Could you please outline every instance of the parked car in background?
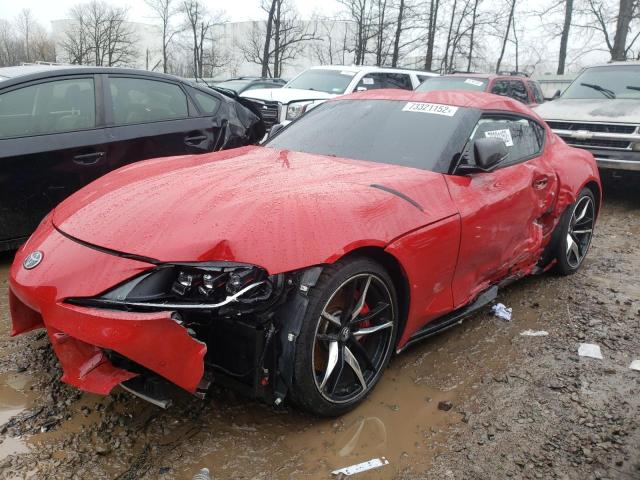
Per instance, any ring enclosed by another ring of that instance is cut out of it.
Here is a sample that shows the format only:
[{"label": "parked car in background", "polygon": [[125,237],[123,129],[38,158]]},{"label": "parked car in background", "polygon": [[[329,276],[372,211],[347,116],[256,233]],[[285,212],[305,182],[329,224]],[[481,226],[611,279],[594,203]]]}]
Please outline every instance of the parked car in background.
[{"label": "parked car in background", "polygon": [[560,97],[536,108],[537,113],[545,119],[554,132],[570,145],[586,149],[593,154],[600,169],[640,172],[640,62],[616,62],[590,67],[582,71]]},{"label": "parked car in background", "polygon": [[321,66],[308,69],[291,80],[281,89],[270,89],[254,90],[241,94],[255,103],[257,107],[261,112],[268,130],[277,123],[286,124],[302,115],[302,114],[330,98],[355,92],[387,88],[393,88],[407,90],[413,90],[426,79],[438,75],[431,72],[363,66]]},{"label": "parked car in background", "polygon": [[238,95],[249,90],[262,89],[282,88],[286,83],[285,79],[277,78],[251,77],[241,77],[237,78],[234,78],[212,84],[216,87],[223,88],[236,92]]},{"label": "parked car in background", "polygon": [[508,74],[504,75],[492,74],[462,73],[455,73],[430,79],[421,84],[416,91],[451,90],[449,89],[480,91],[509,97],[531,106],[543,103],[544,99],[542,91],[538,83],[524,75],[518,74]]},{"label": "parked car in background", "polygon": [[89,67],[25,66],[0,69],[0,76],[9,78],[0,81],[0,250],[15,248],[31,233],[42,219],[55,205],[75,191],[111,170],[139,160],[167,156],[203,153],[255,143],[264,136],[264,125],[257,114],[224,94],[168,75],[129,69]]},{"label": "parked car in background", "polygon": [[160,386],[169,381],[202,398],[211,384],[228,385],[275,405],[286,399],[317,415],[337,416],[357,406],[377,384],[392,354],[455,324],[495,299],[499,288],[530,274],[540,274],[553,267],[564,276],[578,271],[589,249],[602,195],[598,171],[591,154],[556,140],[548,126],[526,106],[514,100],[476,92],[368,91],[329,100],[273,136],[266,144],[188,158],[152,160],[113,172],[81,190],[57,207],[16,255],[9,277],[12,335],[44,327],[64,370],[63,381],[87,391],[105,395],[118,385],[163,407],[172,399]]}]

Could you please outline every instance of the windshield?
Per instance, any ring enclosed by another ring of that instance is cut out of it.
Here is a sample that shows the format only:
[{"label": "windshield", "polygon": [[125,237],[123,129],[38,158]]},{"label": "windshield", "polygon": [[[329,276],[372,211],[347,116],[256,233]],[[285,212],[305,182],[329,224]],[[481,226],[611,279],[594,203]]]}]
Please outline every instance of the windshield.
[{"label": "windshield", "polygon": [[612,66],[595,67],[589,68],[579,75],[560,97],[564,99],[640,99],[640,65],[610,65]]},{"label": "windshield", "polygon": [[488,80],[487,79],[467,77],[458,76],[452,77],[454,76],[445,77],[433,77],[427,80],[417,87],[416,91],[421,91],[448,90],[452,89],[461,90],[484,91],[486,88]]},{"label": "windshield", "polygon": [[290,81],[284,88],[290,88],[319,91],[334,94],[343,94],[354,76],[356,72],[347,70],[333,70],[311,69],[302,73],[297,77]]},{"label": "windshield", "polygon": [[231,80],[227,81],[220,82],[215,84],[216,87],[225,88],[236,92],[240,92],[248,86],[251,82],[251,80]]},{"label": "windshield", "polygon": [[461,151],[472,127],[465,119],[475,117],[474,110],[447,105],[387,100],[343,100],[327,102],[310,111],[274,137],[266,146],[273,148],[399,165],[435,171],[446,171],[454,155]]}]

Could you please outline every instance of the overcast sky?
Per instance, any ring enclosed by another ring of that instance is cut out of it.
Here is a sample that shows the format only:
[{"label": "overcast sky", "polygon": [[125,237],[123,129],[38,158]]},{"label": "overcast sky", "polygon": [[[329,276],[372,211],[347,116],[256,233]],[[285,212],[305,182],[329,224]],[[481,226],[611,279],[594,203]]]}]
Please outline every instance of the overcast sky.
[{"label": "overcast sky", "polygon": [[[49,21],[68,17],[67,13],[70,7],[83,2],[79,0],[0,0],[0,17],[10,19],[16,16],[22,8],[29,8],[43,26],[50,29]],[[222,8],[230,21],[254,20],[263,18],[266,14],[259,8],[260,0],[233,0],[229,1],[206,1],[205,3],[213,9]],[[337,3],[333,0],[304,0],[296,2],[296,6],[302,17],[309,17],[315,10],[327,16],[337,9]],[[110,4],[129,7],[131,21],[149,22],[149,12],[143,0],[109,0]],[[329,4],[329,11],[326,9]]]}]

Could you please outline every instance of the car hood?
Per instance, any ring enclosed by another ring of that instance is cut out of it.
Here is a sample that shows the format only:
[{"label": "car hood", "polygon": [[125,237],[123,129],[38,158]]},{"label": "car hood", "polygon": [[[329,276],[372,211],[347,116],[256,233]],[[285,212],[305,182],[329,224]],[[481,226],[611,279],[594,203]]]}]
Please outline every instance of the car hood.
[{"label": "car hood", "polygon": [[260,265],[273,274],[335,260],[352,249],[361,246],[385,246],[404,233],[452,215],[456,212],[441,174],[398,166],[256,147],[243,148],[196,156],[172,157],[136,163],[106,175],[70,197],[56,208],[53,214],[53,223],[58,230],[74,238],[95,246],[163,261],[202,261],[221,260],[245,262]]},{"label": "car hood", "polygon": [[307,100],[323,100],[335,97],[337,95],[319,91],[287,88],[283,88],[276,89],[260,89],[250,90],[240,95],[243,97],[268,101],[276,101],[285,104],[296,101]]},{"label": "car hood", "polygon": [[544,120],[576,121],[600,122],[613,123],[640,123],[640,100],[622,99],[564,99],[560,98],[553,101],[547,102],[536,107],[534,109]]}]

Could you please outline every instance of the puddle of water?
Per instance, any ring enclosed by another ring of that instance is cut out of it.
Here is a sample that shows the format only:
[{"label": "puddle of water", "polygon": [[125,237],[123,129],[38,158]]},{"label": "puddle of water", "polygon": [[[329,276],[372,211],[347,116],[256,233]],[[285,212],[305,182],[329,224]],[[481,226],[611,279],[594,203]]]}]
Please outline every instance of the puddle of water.
[{"label": "puddle of water", "polygon": [[[29,382],[29,376],[12,373],[12,374],[0,374],[0,425],[4,425],[7,422],[14,416],[19,414],[24,411],[27,407],[29,400],[28,396],[23,393]],[[0,461],[10,455],[29,452],[29,448],[22,438],[5,435],[0,437]]]}]

